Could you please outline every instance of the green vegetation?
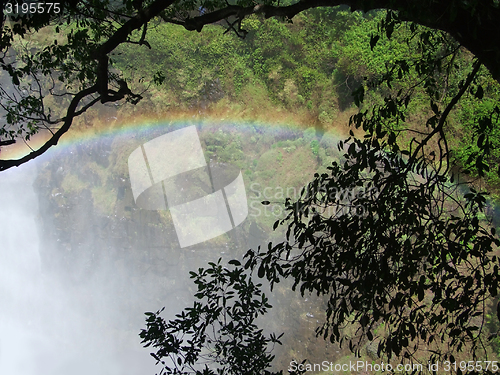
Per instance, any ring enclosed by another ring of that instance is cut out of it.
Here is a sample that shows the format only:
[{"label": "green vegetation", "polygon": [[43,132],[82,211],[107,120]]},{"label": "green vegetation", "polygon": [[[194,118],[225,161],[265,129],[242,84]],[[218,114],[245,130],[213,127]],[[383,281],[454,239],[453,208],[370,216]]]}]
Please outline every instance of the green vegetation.
[{"label": "green vegetation", "polygon": [[[285,111],[307,119],[319,129],[331,129],[347,116],[338,115],[354,113],[357,96],[350,95],[354,89],[362,87],[365,95],[362,110],[383,104],[385,95],[394,95],[406,86],[416,84],[420,78],[416,70],[405,75],[404,79],[390,87],[373,86],[373,82],[382,78],[391,69],[397,69],[399,76],[408,64],[422,64],[421,50],[425,47],[408,26],[395,29],[391,39],[381,38],[373,49],[366,41],[376,34],[380,23],[386,16],[385,12],[360,13],[337,9],[315,9],[298,15],[292,24],[285,24],[275,19],[264,20],[255,16],[244,19],[243,26],[250,32],[243,40],[232,34],[223,34],[221,25],[208,25],[200,36],[175,25],[162,22],[149,30],[150,49],[131,44],[122,45],[113,58],[114,65],[141,90],[149,87],[147,94],[150,100],[143,104],[160,114],[171,109],[188,111],[193,108],[200,108],[209,114],[223,111],[226,107],[232,114],[246,109],[247,113],[243,118],[252,118],[254,111],[268,113]],[[447,129],[452,152],[459,164],[466,166],[478,153],[478,146],[469,144],[472,137],[478,138],[478,118],[489,115],[498,105],[498,84],[484,68],[477,79],[483,95],[479,101],[476,95],[465,96],[451,116]],[[402,119],[408,119],[411,127],[418,131],[429,109],[428,93],[434,89],[436,102],[442,101],[456,93],[453,88],[466,76],[464,72],[470,60],[470,54],[462,49],[453,49],[443,63],[454,63],[453,76],[445,70],[427,82],[424,88],[417,86],[411,91],[412,99],[401,113],[405,116],[389,126],[400,134],[409,124]],[[486,161],[496,166],[500,155],[498,127],[492,124],[482,142],[489,145],[491,151]],[[494,192],[499,182],[497,170],[486,171],[486,178]],[[161,84],[150,87],[147,79],[157,74],[165,77]],[[318,145],[312,139],[310,147],[314,156],[320,158]],[[434,44],[441,45],[447,41],[444,35],[434,35]],[[477,174],[475,165],[470,166],[470,173]],[[402,135],[401,142],[408,142],[412,139]],[[238,150],[227,151],[237,158]]]},{"label": "green vegetation", "polygon": [[[350,108],[352,103],[348,86],[352,88],[367,75],[377,74],[384,67],[377,62],[383,59],[395,60],[397,56],[408,52],[408,47],[399,52],[392,45],[402,45],[395,42],[377,51],[385,51],[375,61],[371,56],[369,46],[360,42],[376,30],[382,14],[365,15],[336,10],[331,12],[317,11],[298,15],[293,24],[285,24],[275,19],[264,20],[256,16],[245,19],[242,26],[250,31],[243,40],[232,34],[223,35],[221,25],[208,25],[200,36],[172,24],[161,23],[149,30],[149,39],[152,49],[130,44],[122,45],[113,57],[116,67],[125,74],[125,78],[134,79],[136,83],[157,73],[165,78],[160,86],[152,88],[150,94],[154,103],[162,107],[180,106],[186,109],[196,105],[209,105],[227,96],[230,103],[241,102],[246,105],[270,100],[273,106],[296,112],[306,110],[317,123],[327,127],[332,125],[339,111]],[[165,98],[175,98],[174,102]],[[135,66],[131,71],[128,66]]]}]

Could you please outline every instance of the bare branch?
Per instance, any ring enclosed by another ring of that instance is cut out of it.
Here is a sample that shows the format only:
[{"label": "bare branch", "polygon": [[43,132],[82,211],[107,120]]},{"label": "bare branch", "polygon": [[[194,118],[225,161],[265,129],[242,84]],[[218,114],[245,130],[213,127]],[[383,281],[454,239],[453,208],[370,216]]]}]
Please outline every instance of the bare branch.
[{"label": "bare branch", "polygon": [[74,117],[75,117],[76,109],[81,100],[87,96],[92,94],[98,92],[98,86],[94,85],[78,93],[73,99],[68,107],[66,119],[62,127],[42,146],[38,149],[19,159],[4,160],[0,160],[0,171],[8,169],[12,167],[17,167],[31,160],[32,160],[46,152],[49,148],[57,144],[62,135],[66,133],[70,128]]},{"label": "bare branch", "polygon": [[448,104],[443,112],[439,118],[439,122],[433,130],[428,136],[421,141],[411,156],[408,165],[408,170],[412,166],[417,158],[418,154],[427,143],[435,134],[440,133],[443,135],[443,127],[449,114],[469,87],[480,68],[482,64],[477,59],[473,66],[473,70],[469,75],[464,84],[460,90],[452,99]]}]

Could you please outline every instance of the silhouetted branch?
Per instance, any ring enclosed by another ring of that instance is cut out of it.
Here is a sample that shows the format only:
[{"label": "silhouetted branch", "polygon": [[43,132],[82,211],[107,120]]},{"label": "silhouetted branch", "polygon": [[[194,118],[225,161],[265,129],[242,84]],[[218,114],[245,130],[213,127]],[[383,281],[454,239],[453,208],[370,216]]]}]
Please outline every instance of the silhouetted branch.
[{"label": "silhouetted branch", "polygon": [[19,159],[4,160],[0,160],[0,172],[15,166],[16,167],[36,158],[44,153],[51,147],[57,144],[62,135],[68,131],[76,114],[76,109],[81,100],[87,96],[96,93],[98,90],[97,84],[79,92],[73,99],[69,105],[66,118],[62,127],[58,129],[52,137],[42,146],[38,149]]}]

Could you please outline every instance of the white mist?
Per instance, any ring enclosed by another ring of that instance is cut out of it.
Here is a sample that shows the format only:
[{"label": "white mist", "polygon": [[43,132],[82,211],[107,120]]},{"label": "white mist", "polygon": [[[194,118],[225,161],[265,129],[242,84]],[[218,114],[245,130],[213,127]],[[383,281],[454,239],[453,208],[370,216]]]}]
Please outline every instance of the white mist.
[{"label": "white mist", "polygon": [[[106,287],[103,293],[98,286],[78,288],[66,285],[53,275],[42,272],[38,250],[37,222],[45,218],[38,217],[37,198],[32,186],[36,175],[36,166],[32,163],[18,168],[0,172],[0,375],[135,375],[154,374],[160,369],[155,367],[155,362],[141,346],[138,333],[144,322],[141,316],[126,317],[127,311],[121,311],[107,302],[110,298],[105,294],[113,291]],[[122,330],[121,323],[124,319],[138,324],[135,332]],[[106,324],[116,316],[117,328]]]}]

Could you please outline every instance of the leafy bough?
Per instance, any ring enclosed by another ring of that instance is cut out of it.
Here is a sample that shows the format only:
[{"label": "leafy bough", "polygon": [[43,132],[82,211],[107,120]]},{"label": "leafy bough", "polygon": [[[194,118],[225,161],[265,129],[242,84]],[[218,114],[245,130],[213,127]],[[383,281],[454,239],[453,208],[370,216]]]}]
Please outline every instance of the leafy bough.
[{"label": "leafy bough", "polygon": [[[497,248],[500,244],[494,229],[478,219],[485,206],[484,194],[473,190],[461,198],[455,190],[451,190],[447,178],[432,174],[398,152],[388,151],[387,145],[367,137],[363,140],[353,139],[347,149],[344,166],[334,162],[328,172],[318,176],[305,188],[297,201],[286,201],[287,217],[276,222],[274,227],[285,226],[286,240],[277,244],[269,244],[267,251],[248,250],[245,267],[258,271],[258,276],[267,278],[272,285],[290,277],[302,295],[309,292],[324,296],[327,300],[326,319],[316,332],[332,342],[347,343],[352,351],[357,353],[366,340],[378,342],[378,355],[390,359],[422,360],[421,348],[428,348],[431,361],[455,359],[454,355],[466,349],[475,360],[485,348],[483,331],[488,301],[498,294],[499,282]],[[346,197],[328,192],[349,192],[361,188],[364,194],[352,194],[347,201],[351,208],[346,211]],[[357,327],[356,334],[348,338],[345,328],[350,325]],[[362,206],[361,214],[355,210]]]},{"label": "leafy bough", "polygon": [[274,357],[271,353],[273,346],[280,343],[281,335],[277,336],[272,333],[268,336],[256,325],[255,320],[266,313],[271,306],[266,296],[261,290],[262,284],[254,284],[251,278],[238,261],[230,261],[235,267],[227,268],[222,266],[220,258],[217,263],[210,262],[207,269],[200,268],[197,272],[189,272],[197,287],[196,300],[193,307],[187,308],[172,320],[166,321],[160,315],[163,310],[146,313],[146,328],[141,331],[140,336],[145,347],[153,347],[156,351],[152,355],[162,366],[161,374],[194,374],[198,375],[227,374],[254,374],[277,375],[283,372],[271,372],[269,368]]}]

